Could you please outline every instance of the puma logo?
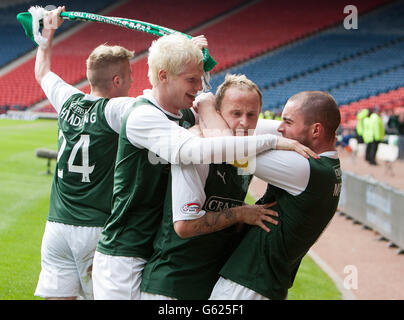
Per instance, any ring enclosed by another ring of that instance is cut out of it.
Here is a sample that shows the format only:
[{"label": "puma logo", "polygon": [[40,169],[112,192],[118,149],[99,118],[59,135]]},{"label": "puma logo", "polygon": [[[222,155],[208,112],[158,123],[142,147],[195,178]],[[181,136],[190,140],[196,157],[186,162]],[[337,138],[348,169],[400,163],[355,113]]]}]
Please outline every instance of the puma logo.
[{"label": "puma logo", "polygon": [[225,177],[225,173],[226,173],[225,171],[222,175],[219,171],[218,169],[217,171],[217,175],[220,176],[223,181],[224,184],[226,184]]}]

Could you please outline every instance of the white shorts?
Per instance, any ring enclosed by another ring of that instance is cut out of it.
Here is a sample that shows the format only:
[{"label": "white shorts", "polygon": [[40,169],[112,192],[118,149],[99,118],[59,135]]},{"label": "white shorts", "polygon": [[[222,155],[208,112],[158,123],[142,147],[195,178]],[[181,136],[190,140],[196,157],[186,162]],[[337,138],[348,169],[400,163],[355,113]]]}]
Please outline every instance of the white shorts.
[{"label": "white shorts", "polygon": [[93,299],[92,276],[91,278],[93,257],[102,229],[102,227],[82,227],[47,221],[41,247],[41,269],[35,295],[47,298],[80,297],[86,299]]},{"label": "white shorts", "polygon": [[220,277],[216,283],[213,289],[209,300],[271,300],[267,298],[268,297],[263,296],[256,292],[250,289],[232,281],[224,278]]},{"label": "white shorts", "polygon": [[95,253],[93,267],[93,281],[94,299],[99,300],[140,300],[140,285],[142,272],[147,261],[144,259],[136,257],[114,256],[104,254],[97,251]]},{"label": "white shorts", "polygon": [[142,291],[141,294],[141,300],[177,300],[177,299],[172,297],[156,294],[145,292]]}]

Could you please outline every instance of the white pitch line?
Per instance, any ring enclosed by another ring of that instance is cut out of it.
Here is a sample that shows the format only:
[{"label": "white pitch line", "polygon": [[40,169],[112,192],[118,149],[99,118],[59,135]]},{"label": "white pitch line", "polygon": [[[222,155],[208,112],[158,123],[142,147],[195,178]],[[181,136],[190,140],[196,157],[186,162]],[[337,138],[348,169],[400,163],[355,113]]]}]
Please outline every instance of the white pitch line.
[{"label": "white pitch line", "polygon": [[335,284],[338,290],[341,292],[343,301],[344,300],[357,300],[357,298],[353,293],[353,292],[345,288],[343,284],[343,281],[337,273],[320,257],[311,249],[310,249],[308,253],[308,254],[313,260],[331,279]]}]

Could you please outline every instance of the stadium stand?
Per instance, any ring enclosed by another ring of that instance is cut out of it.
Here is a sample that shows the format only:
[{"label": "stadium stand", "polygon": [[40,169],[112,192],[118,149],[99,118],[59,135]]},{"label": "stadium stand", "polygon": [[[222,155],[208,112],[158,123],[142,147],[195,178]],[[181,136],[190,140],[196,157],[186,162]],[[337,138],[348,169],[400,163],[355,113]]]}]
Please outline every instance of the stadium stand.
[{"label": "stadium stand", "polygon": [[[74,84],[85,79],[85,60],[90,52],[98,45],[104,43],[122,45],[138,53],[146,50],[155,37],[150,35],[125,29],[110,25],[91,23],[69,37],[55,45],[53,49],[53,69],[68,82]],[[180,31],[184,31],[221,14],[245,2],[245,0],[232,0],[221,2],[211,0],[195,3],[184,0],[177,1],[175,6],[165,0],[159,0],[152,3],[138,0],[131,0],[103,13],[106,15],[131,18],[166,26]],[[23,107],[31,105],[45,98],[43,92],[35,82],[33,73],[34,57],[1,77],[0,82],[0,87],[5,89],[5,94],[0,97],[0,105],[18,104]],[[134,75],[138,80],[138,85],[144,88],[148,83],[144,68],[136,68]],[[96,12],[89,3],[96,1],[88,1],[87,6],[80,9],[81,11]],[[18,31],[24,37],[20,42],[31,43],[21,30]],[[25,11],[29,8],[21,7],[19,11]],[[67,10],[73,10],[74,7],[68,7]],[[139,78],[137,72],[143,72]],[[67,25],[72,22],[67,22],[62,25]],[[81,7],[77,4],[76,10]]]},{"label": "stadium stand", "polygon": [[[7,1],[3,3],[3,5],[0,9],[0,26],[2,30],[0,34],[0,40],[2,44],[0,48],[0,67],[1,67],[29,51],[35,48],[35,44],[27,39],[22,28],[16,19],[16,15],[21,12],[27,11],[31,5],[36,5],[46,7],[51,2],[47,0],[39,0],[35,1],[31,0],[26,0],[24,1],[8,1],[8,5],[6,7]],[[87,11],[96,12],[115,2],[112,0],[86,1],[85,2],[78,0],[71,0],[69,3],[69,7],[71,11]],[[62,25],[58,32],[59,33],[66,30],[74,25],[74,23]],[[52,5],[56,6],[63,5],[66,1],[55,0],[57,1],[52,1]]]},{"label": "stadium stand", "polygon": [[400,108],[404,108],[404,86],[395,90],[392,90],[378,94],[378,95],[352,102],[346,105],[340,105],[341,116],[343,121],[341,127],[349,129],[354,129],[356,125],[356,115],[358,111],[365,108],[370,109],[376,106],[380,107],[380,111],[391,110]]},{"label": "stadium stand", "polygon": [[[143,20],[186,32],[200,26],[195,33],[207,35],[210,53],[219,63],[212,72],[212,91],[222,82],[226,73],[244,73],[262,88],[264,96],[264,109],[280,110],[289,96],[301,90],[325,90],[333,94],[340,105],[344,123],[352,121],[359,105],[370,104],[367,99],[379,96],[384,97],[386,106],[392,107],[403,96],[400,87],[404,87],[403,68],[404,30],[403,25],[404,1],[369,0],[351,1],[358,9],[360,16],[358,30],[345,30],[342,24],[344,17],[341,1],[318,2],[313,0],[280,2],[266,1],[246,1],[236,0],[220,2],[208,1],[201,3],[191,3],[185,0],[178,0],[173,6],[162,0],[151,3],[134,0],[124,2],[102,14]],[[154,37],[149,35],[112,26],[91,23],[54,46],[54,70],[70,83],[78,83],[85,78],[85,59],[90,51],[99,43],[119,44],[136,51],[138,57],[131,63],[135,80],[129,95],[135,96],[150,86],[147,77],[147,60],[139,54],[144,53]],[[0,86],[11,89],[0,97],[0,113],[5,109],[23,109],[44,99],[44,95],[33,79],[33,58],[0,78]],[[40,111],[54,112],[49,104]],[[83,84],[81,89],[89,93],[89,85]],[[20,42],[28,42],[24,34],[25,39]]]},{"label": "stadium stand", "polygon": [[[402,1],[379,9],[360,18],[360,29],[351,31],[347,30],[341,25],[317,34],[265,55],[241,66],[230,69],[228,72],[245,74],[259,85],[263,89],[264,99],[264,109],[280,110],[288,97],[299,91],[306,90],[325,90],[333,94],[339,104],[344,105],[351,102],[404,86],[404,80],[401,76],[404,63],[403,55],[404,45],[404,31],[404,21],[398,18],[404,12],[404,5]],[[224,80],[224,72],[211,80],[214,88]]]},{"label": "stadium stand", "polygon": [[[216,72],[252,58],[279,47],[316,33],[343,20],[343,7],[339,1],[333,1],[321,2],[313,0],[306,1],[259,1],[247,8],[203,30],[210,42],[212,55],[219,58],[220,64]],[[385,1],[352,1],[358,4],[360,12],[364,12]]]},{"label": "stadium stand", "polygon": [[[295,10],[291,10],[290,3],[275,3],[267,1],[256,1],[249,6],[207,27],[200,29],[198,33],[206,35],[209,40],[211,54],[219,63],[213,72],[218,72],[231,66],[250,59],[265,52],[307,36],[333,25],[343,18],[341,14],[342,10],[337,10],[341,3],[335,2],[319,5],[318,1],[306,1],[303,6],[300,2],[293,2]],[[141,93],[141,89],[149,86],[146,76],[147,69],[146,58],[133,64],[134,72],[138,72],[137,82],[144,84],[137,89],[132,87],[131,95],[137,95]],[[383,1],[363,1],[358,4],[363,12],[383,3]],[[259,84],[269,78],[265,69],[258,65],[258,69],[261,73],[261,79],[253,79]],[[214,90],[224,77],[224,72],[221,76],[213,77],[212,82]],[[252,75],[249,64],[242,73]],[[291,68],[279,68],[279,73],[283,74]],[[295,64],[296,53],[290,58],[295,61],[289,63]],[[256,30],[271,30],[267,34]],[[289,28],[284,28],[287,22]],[[271,19],[267,19],[270,12]],[[300,14],[303,9],[305,14]],[[319,18],[318,12],[322,13]]]}]

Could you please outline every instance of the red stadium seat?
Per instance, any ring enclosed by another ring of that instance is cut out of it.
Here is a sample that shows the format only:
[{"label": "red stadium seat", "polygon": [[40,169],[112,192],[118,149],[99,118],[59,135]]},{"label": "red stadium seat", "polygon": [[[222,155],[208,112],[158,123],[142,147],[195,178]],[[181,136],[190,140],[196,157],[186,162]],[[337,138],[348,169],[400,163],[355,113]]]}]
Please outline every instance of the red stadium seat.
[{"label": "red stadium seat", "polygon": [[[195,34],[204,34],[209,41],[209,51],[218,63],[213,72],[219,72],[269,51],[317,32],[341,22],[343,18],[343,8],[340,1],[332,1],[320,2],[315,0],[299,1],[263,1],[256,2],[203,28],[198,30]],[[69,83],[75,84],[85,79],[85,61],[89,53],[99,44],[121,45],[138,53],[146,51],[155,37],[150,35],[104,24],[89,23],[77,32],[56,44],[53,49],[52,69]],[[196,2],[185,0],[177,0],[175,4],[164,0],[156,0],[152,2],[133,0],[109,11],[104,15],[132,18],[150,22],[182,31],[186,31],[226,12],[246,2],[242,0],[217,1],[211,0]],[[17,67],[0,78],[0,88],[7,88],[5,94],[0,95],[0,105],[32,105],[43,100],[45,96],[34,78],[34,58]],[[141,94],[143,89],[151,87],[147,78],[147,62],[145,57],[132,63],[134,82],[129,94],[135,96]],[[357,0],[350,3],[359,7],[361,13],[385,3],[387,0]],[[90,90],[87,84],[81,89],[88,94]],[[403,96],[403,90],[397,96]],[[386,99],[392,99],[390,94]],[[366,100],[363,105],[369,105]],[[47,106],[42,109],[50,110]],[[378,98],[377,101],[385,98]]]},{"label": "red stadium seat", "polygon": [[[56,44],[53,49],[52,69],[69,83],[75,84],[85,79],[85,61],[90,52],[97,46],[104,43],[121,45],[138,53],[147,50],[155,36],[111,25],[91,23],[86,25],[80,30],[69,37]],[[198,2],[193,2],[186,0],[176,0],[175,4],[164,0],[156,0],[152,2],[133,0],[109,11],[105,15],[131,18],[169,27],[181,31],[185,31],[233,8],[244,2],[244,0],[215,1],[211,0]],[[14,104],[31,105],[44,99],[44,95],[34,78],[34,57],[12,70],[0,78],[0,88],[9,88],[15,95],[6,95],[2,93],[0,97],[0,105]],[[144,71],[138,88],[145,88]],[[140,93],[140,89],[135,88],[132,92]],[[26,96],[24,92],[30,92]]]}]

